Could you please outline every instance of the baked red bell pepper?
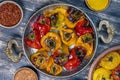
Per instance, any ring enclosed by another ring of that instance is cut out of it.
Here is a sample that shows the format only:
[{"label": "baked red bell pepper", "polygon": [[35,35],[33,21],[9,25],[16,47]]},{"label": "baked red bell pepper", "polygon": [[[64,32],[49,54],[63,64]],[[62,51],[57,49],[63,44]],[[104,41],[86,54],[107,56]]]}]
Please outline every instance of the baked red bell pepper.
[{"label": "baked red bell pepper", "polygon": [[48,32],[50,31],[50,19],[43,16],[39,16],[35,22],[34,22],[32,27],[33,31],[34,32],[32,32],[25,37],[25,42],[28,46],[33,48],[40,49],[41,47],[40,41],[42,36],[43,36]]},{"label": "baked red bell pepper", "polygon": [[78,22],[75,27],[76,32],[77,36],[79,36],[83,35],[87,33],[92,33],[93,31],[93,30],[90,26],[88,21],[87,20],[83,20],[79,22]]},{"label": "baked red bell pepper", "polygon": [[38,30],[33,30],[32,32],[28,34],[25,38],[25,42],[27,46],[38,49],[42,48],[41,47],[40,40],[41,38]]},{"label": "baked red bell pepper", "polygon": [[78,58],[75,52],[75,49],[73,48],[70,53],[69,59],[64,66],[66,70],[70,71],[78,67],[81,63],[81,62]]},{"label": "baked red bell pepper", "polygon": [[50,31],[50,19],[46,17],[42,16],[39,16],[36,21],[36,23],[35,21],[32,27],[33,30],[39,30],[40,35],[41,37],[45,35],[46,33]]},{"label": "baked red bell pepper", "polygon": [[84,48],[80,47],[77,47],[73,48],[70,52],[70,54],[69,59],[64,66],[66,69],[66,70],[70,70],[68,71],[72,70],[76,68],[80,65],[86,54],[86,52]]},{"label": "baked red bell pepper", "polygon": [[70,71],[78,67],[81,63],[79,59],[76,57],[74,56],[73,55],[71,60],[70,58],[64,66],[66,70]]}]

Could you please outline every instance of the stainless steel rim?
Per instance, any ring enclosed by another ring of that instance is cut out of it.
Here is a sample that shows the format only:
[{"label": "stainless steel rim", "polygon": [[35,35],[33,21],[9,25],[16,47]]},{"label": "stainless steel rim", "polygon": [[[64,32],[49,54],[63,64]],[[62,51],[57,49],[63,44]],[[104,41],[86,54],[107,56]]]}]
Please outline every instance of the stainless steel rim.
[{"label": "stainless steel rim", "polygon": [[[97,31],[94,24],[90,18],[88,17],[86,13],[84,13],[84,11],[72,5],[63,3],[54,3],[56,4],[52,4],[44,7],[40,9],[32,15],[28,21],[24,30],[24,32],[22,36],[22,43],[24,54],[27,58],[31,65],[41,73],[49,77],[54,78],[65,78],[73,76],[77,74],[86,68],[88,65],[92,60],[95,54],[97,48],[98,42],[98,36]],[[58,6],[58,5],[69,6],[73,7],[79,10],[85,14],[85,15],[89,20],[90,21],[93,28],[95,32],[95,40],[96,38],[95,43],[95,50],[93,51],[93,55],[89,62],[88,63],[84,68],[77,72],[71,75],[67,76],[56,76],[50,75],[46,73],[41,71],[34,66],[31,62],[26,54],[24,46],[24,38],[26,29],[29,22],[32,18],[32,17],[38,13],[38,12],[47,8],[47,7]]]}]

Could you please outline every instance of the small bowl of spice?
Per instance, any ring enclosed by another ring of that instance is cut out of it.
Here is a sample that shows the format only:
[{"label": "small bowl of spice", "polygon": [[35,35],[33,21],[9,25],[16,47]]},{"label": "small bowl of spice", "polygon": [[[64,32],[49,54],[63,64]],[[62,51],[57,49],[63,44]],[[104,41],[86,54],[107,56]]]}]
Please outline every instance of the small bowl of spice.
[{"label": "small bowl of spice", "polygon": [[85,0],[86,3],[89,8],[94,11],[102,11],[106,9],[109,5],[110,4],[110,0]]},{"label": "small bowl of spice", "polygon": [[6,28],[13,28],[19,25],[23,18],[23,11],[19,4],[15,3],[17,2],[11,1],[4,1],[0,3],[0,26]]},{"label": "small bowl of spice", "polygon": [[26,67],[22,68],[21,68],[17,70],[14,76],[14,80],[38,80],[37,74],[31,69]]}]

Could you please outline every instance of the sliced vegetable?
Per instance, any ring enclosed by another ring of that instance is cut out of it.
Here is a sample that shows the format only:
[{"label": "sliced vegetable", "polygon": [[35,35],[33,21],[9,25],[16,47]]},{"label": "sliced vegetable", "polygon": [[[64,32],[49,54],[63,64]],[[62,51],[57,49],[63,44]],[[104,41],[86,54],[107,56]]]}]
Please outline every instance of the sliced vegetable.
[{"label": "sliced vegetable", "polygon": [[103,68],[99,68],[95,70],[93,74],[93,80],[112,80],[110,76],[111,75],[111,71],[107,70]]},{"label": "sliced vegetable", "polygon": [[40,49],[41,47],[40,40],[41,38],[38,30],[34,30],[26,36],[25,37],[25,41],[26,45],[33,48]]},{"label": "sliced vegetable", "polygon": [[90,21],[85,20],[81,20],[83,21],[79,21],[76,25],[75,28],[77,36],[79,36],[83,35],[87,33],[92,33],[93,31],[94,30],[90,27],[89,22]]},{"label": "sliced vegetable", "polygon": [[35,53],[31,55],[30,59],[32,63],[38,67],[40,69],[45,69],[47,67],[49,59],[50,56],[48,55],[47,51],[43,50],[45,49],[41,49],[39,50]]},{"label": "sliced vegetable", "polygon": [[76,35],[72,29],[61,29],[60,32],[60,36],[61,34],[62,41],[65,45],[70,46],[74,44],[75,44],[76,40]]},{"label": "sliced vegetable", "polygon": [[59,65],[55,63],[54,62],[53,58],[51,56],[50,58],[47,66],[47,70],[46,68],[47,72],[49,72],[51,74],[56,75],[60,74],[62,71],[62,67]]},{"label": "sliced vegetable", "polygon": [[41,44],[44,49],[48,51],[52,51],[54,53],[59,47],[60,49],[61,44],[61,40],[58,34],[53,32],[49,32],[44,36],[43,36],[41,40]]},{"label": "sliced vegetable", "polygon": [[112,51],[114,52],[111,52],[101,59],[100,63],[98,64],[101,66],[106,69],[111,70],[117,67],[120,63],[120,56],[118,52]]},{"label": "sliced vegetable", "polygon": [[112,72],[112,76],[114,80],[120,80],[120,64],[119,66],[115,68]]}]

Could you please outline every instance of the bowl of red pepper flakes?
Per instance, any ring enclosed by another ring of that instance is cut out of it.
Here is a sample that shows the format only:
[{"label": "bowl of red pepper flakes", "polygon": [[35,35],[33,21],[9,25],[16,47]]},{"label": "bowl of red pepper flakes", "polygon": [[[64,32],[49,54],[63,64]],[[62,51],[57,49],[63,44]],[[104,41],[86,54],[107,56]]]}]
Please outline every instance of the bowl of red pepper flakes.
[{"label": "bowl of red pepper flakes", "polygon": [[66,4],[51,4],[53,5],[46,6],[39,10],[35,13],[33,15],[29,20],[26,26],[23,37],[22,41],[23,47],[24,52],[26,56],[34,68],[38,70],[39,72],[44,74],[50,77],[59,78],[64,78],[72,76],[78,73],[84,69],[89,63],[92,59],[95,53],[97,46],[97,36],[95,27],[90,18],[80,9],[72,5]]},{"label": "bowl of red pepper flakes", "polygon": [[15,3],[17,2],[11,1],[4,1],[0,3],[0,26],[6,28],[13,28],[19,25],[23,18],[23,11],[19,4]]}]

